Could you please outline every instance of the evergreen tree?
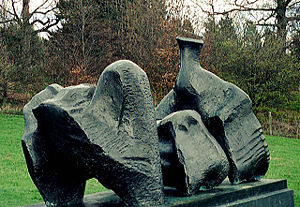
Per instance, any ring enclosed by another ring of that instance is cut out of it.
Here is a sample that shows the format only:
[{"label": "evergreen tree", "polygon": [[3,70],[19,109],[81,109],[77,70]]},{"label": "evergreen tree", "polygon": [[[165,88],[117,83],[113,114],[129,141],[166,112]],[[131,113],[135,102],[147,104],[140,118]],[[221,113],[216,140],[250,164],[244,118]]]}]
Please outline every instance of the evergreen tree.
[{"label": "evergreen tree", "polygon": [[[237,85],[245,91],[250,97],[256,110],[262,107],[281,107],[287,103],[290,99],[291,93],[295,88],[299,79],[299,63],[293,54],[285,53],[282,47],[281,42],[278,38],[274,37],[274,33],[266,32],[263,42],[261,36],[254,24],[250,22],[246,22],[243,29],[234,27],[231,19],[227,17],[222,19],[217,23],[210,21],[206,23],[206,32],[204,35],[204,42],[209,44],[204,47],[201,58],[201,63],[205,67],[218,75],[222,78]],[[238,36],[237,31],[243,31]]]}]

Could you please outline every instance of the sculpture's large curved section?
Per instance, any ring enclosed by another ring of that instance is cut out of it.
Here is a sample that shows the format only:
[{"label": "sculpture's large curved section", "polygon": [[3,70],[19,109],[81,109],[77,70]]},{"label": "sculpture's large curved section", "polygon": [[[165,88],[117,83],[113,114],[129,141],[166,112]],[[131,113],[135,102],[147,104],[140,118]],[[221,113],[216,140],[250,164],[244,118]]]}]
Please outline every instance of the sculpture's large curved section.
[{"label": "sculpture's large curved section", "polygon": [[127,206],[140,207],[160,206],[164,200],[156,123],[153,103],[148,79],[144,71],[132,62],[123,60],[112,64],[104,70],[99,80],[97,87],[85,84],[60,89],[57,94],[39,102],[35,108],[31,108],[35,119],[36,127],[33,131],[35,136],[29,135],[33,143],[42,142],[42,145],[34,146],[32,150],[24,146],[26,158],[30,151],[40,158],[45,157],[37,166],[27,162],[33,172],[32,176],[45,201],[47,206],[82,205],[83,194],[86,180],[93,177],[98,179],[104,186],[116,192]]},{"label": "sculpture's large curved section", "polygon": [[[154,107],[148,79],[146,73],[139,67],[131,61],[123,60],[114,63],[107,67],[100,77],[92,102],[90,114],[97,119],[103,119],[108,121],[107,123],[116,134],[113,141],[109,136],[101,137],[102,146],[105,151],[124,165],[122,176],[115,174],[114,180],[120,183],[110,187],[125,200],[128,198],[127,203],[131,206],[155,206],[163,203],[163,188],[159,153],[157,132]],[[108,113],[103,118],[104,110]],[[131,173],[136,175],[132,177]],[[118,190],[113,188],[118,187]]]}]

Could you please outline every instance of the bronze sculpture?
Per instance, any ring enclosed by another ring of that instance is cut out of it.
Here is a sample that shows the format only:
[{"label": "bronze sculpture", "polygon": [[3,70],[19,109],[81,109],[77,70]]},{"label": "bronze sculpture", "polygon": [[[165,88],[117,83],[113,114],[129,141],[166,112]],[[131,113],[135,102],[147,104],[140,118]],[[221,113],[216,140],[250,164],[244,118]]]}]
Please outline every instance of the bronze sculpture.
[{"label": "bronze sculpture", "polygon": [[[127,206],[158,206],[164,204],[164,185],[175,187],[187,195],[195,194],[202,189],[208,189],[220,184],[228,174],[232,184],[250,180],[258,180],[267,172],[269,160],[269,152],[259,123],[252,111],[250,98],[240,89],[234,85],[222,80],[213,74],[201,68],[199,62],[199,55],[203,42],[186,38],[177,38],[181,53],[181,68],[174,88],[161,102],[155,110],[154,108],[147,77],[143,70],[130,61],[118,61],[110,65],[101,75],[97,87],[86,84],[64,88],[56,84],[51,85],[34,97],[24,108],[26,126],[22,144],[29,172],[47,206],[81,206],[86,180],[95,176],[105,187],[113,190]],[[156,123],[158,119],[158,129]]]}]

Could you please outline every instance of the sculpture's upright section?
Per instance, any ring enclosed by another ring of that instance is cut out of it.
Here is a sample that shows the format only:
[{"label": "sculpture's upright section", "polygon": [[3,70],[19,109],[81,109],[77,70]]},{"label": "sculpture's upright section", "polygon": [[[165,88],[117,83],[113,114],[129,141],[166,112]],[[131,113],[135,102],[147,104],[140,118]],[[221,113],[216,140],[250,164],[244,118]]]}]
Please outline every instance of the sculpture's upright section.
[{"label": "sculpture's upright section", "polygon": [[[71,205],[78,206],[82,205],[82,199],[86,180],[93,177],[97,178],[105,187],[113,190],[124,202],[126,206],[141,207],[157,206],[163,203],[163,188],[159,152],[157,129],[155,119],[155,113],[149,83],[145,72],[135,64],[129,61],[119,61],[107,67],[100,77],[97,87],[86,85],[81,85],[57,90],[57,94],[46,98],[42,98],[35,104],[29,103],[30,107],[24,111],[25,119],[29,117],[35,125],[31,128],[30,133],[25,132],[22,142],[30,174],[48,206],[66,206]],[[37,95],[35,99],[39,99],[40,95]],[[34,116],[30,114],[32,109]]]},{"label": "sculpture's upright section", "polygon": [[177,38],[181,54],[181,67],[174,88],[161,102],[156,109],[157,119],[161,119],[173,112],[186,109],[191,109],[196,111],[200,114],[205,125],[221,146],[226,154],[230,164],[229,180],[233,183],[239,183],[246,180],[258,180],[267,172],[269,161],[269,153],[265,139],[259,122],[252,111],[252,105],[248,95],[236,86],[221,79],[210,72],[200,67],[199,60],[200,51],[203,45],[202,41],[186,38]]}]

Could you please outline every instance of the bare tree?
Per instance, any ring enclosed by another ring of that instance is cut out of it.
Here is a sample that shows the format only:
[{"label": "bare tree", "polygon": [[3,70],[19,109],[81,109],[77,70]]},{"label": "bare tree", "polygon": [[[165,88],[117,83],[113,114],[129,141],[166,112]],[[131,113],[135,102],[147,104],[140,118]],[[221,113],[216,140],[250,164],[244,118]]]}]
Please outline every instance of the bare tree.
[{"label": "bare tree", "polygon": [[210,0],[208,3],[209,7],[206,7],[207,3],[205,3],[200,0],[191,0],[195,6],[196,5],[203,12],[215,15],[224,15],[237,12],[247,12],[250,17],[255,20],[256,25],[262,26],[266,26],[276,28],[278,36],[285,40],[286,40],[289,25],[296,22],[300,22],[300,15],[299,11],[300,5],[300,0],[273,0],[269,1],[261,0],[227,0],[223,1],[223,5],[222,9],[216,9],[214,4],[218,1]]},{"label": "bare tree", "polygon": [[12,24],[17,24],[21,32],[22,30],[23,51],[24,59],[28,63],[25,65],[30,65],[30,54],[31,40],[32,36],[37,34],[41,32],[48,32],[51,28],[55,26],[59,23],[59,19],[55,17],[54,12],[56,9],[56,0],[44,0],[34,9],[30,10],[31,0],[2,0],[2,4],[0,6],[1,14],[0,23],[1,27],[5,27]]},{"label": "bare tree", "polygon": [[[41,55],[41,44],[42,44],[37,35],[41,32],[48,32],[59,23],[59,19],[53,13],[57,11],[56,4],[56,0],[42,0],[38,1],[28,0],[0,0],[0,22],[1,40],[4,46],[6,41],[10,42],[14,45],[15,50],[9,52],[9,58],[14,63],[11,77],[15,87],[24,90],[33,91],[35,86],[33,86],[38,78],[41,78],[42,66],[42,59],[38,59],[37,56]],[[15,34],[17,38],[12,38]],[[10,45],[7,49],[12,48]]]},{"label": "bare tree", "polygon": [[22,27],[29,27],[27,26],[34,27],[35,25],[35,33],[48,32],[51,28],[55,26],[59,23],[59,19],[55,17],[54,12],[57,11],[56,4],[58,0],[42,0],[40,4],[34,9],[30,9],[31,4],[31,0],[2,0],[0,7],[0,24],[3,26],[9,24],[15,23]]}]

